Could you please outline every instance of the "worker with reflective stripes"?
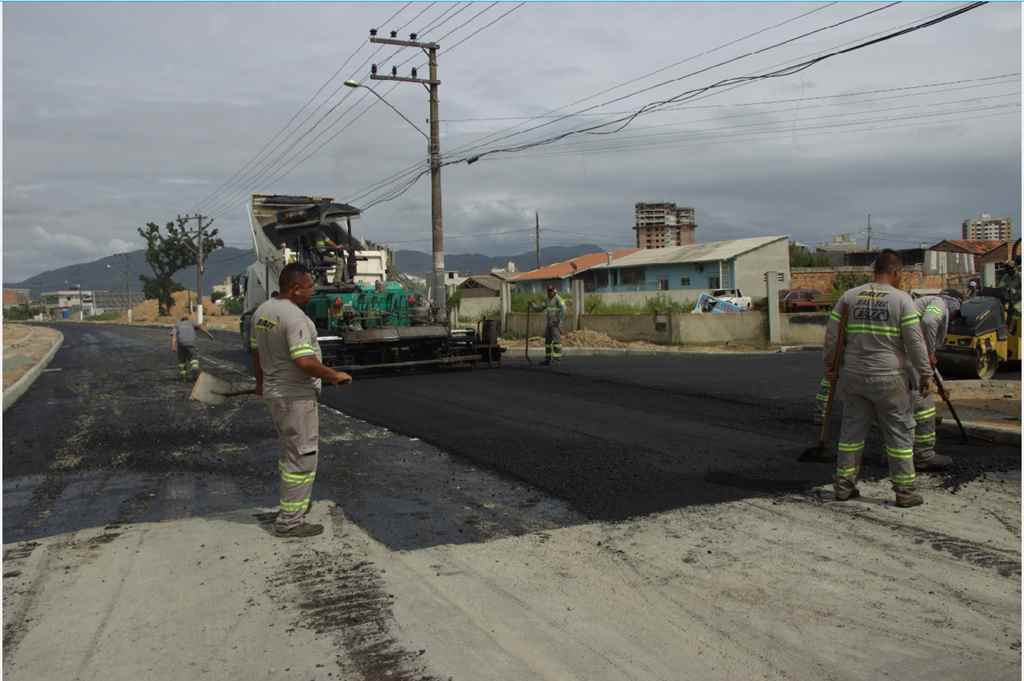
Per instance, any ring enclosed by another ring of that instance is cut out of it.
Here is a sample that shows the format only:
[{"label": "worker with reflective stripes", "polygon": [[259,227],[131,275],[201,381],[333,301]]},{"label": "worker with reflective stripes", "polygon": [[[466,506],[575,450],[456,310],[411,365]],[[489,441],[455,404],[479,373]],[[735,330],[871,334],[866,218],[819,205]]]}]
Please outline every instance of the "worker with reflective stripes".
[{"label": "worker with reflective stripes", "polygon": [[[944,470],[953,463],[950,457],[935,453],[936,435],[936,408],[933,396],[929,394],[922,395],[917,388],[916,373],[908,367],[907,377],[912,387],[913,413],[916,425],[914,436],[914,459],[915,469],[919,471]],[[954,299],[947,299],[942,296],[925,296],[915,300],[915,307],[921,319],[921,327],[931,366],[936,364],[935,352],[945,343],[951,306],[959,303]]]},{"label": "worker with reflective stripes", "polygon": [[303,264],[293,263],[284,267],[279,278],[280,296],[265,301],[254,311],[251,342],[258,395],[266,399],[283,449],[278,464],[280,479],[280,505],[275,524],[275,533],[282,537],[306,537],[321,534],[324,526],[305,522],[304,518],[310,507],[312,490],[318,463],[318,400],[322,381],[337,385],[351,382],[351,375],[333,370],[323,364],[315,325],[302,309],[314,294],[314,283],[310,272]]},{"label": "worker with reflective stripes", "polygon": [[561,323],[565,310],[565,304],[563,300],[557,293],[553,286],[547,286],[547,300],[543,305],[534,307],[535,311],[545,311],[545,360],[544,365],[549,366],[554,362],[561,360]]},{"label": "worker with reflective stripes", "polygon": [[171,340],[171,350],[177,354],[177,367],[180,380],[186,381],[190,372],[200,372],[199,361],[195,354],[196,334],[196,329],[201,327],[190,320],[188,316],[184,316],[172,327]]},{"label": "worker with reflective stripes", "polygon": [[345,264],[342,254],[344,249],[336,243],[324,232],[320,230],[317,234],[314,246],[316,251],[320,255],[323,262],[333,264],[335,269],[333,279],[333,283],[337,285],[343,281],[343,277]]},{"label": "worker with reflective stripes", "polygon": [[834,483],[836,501],[844,501],[859,496],[856,484],[861,465],[866,438],[872,421],[877,423],[883,437],[897,507],[912,507],[924,502],[914,491],[915,478],[913,436],[915,427],[909,383],[906,374],[908,368],[916,373],[919,393],[926,394],[930,389],[931,366],[921,330],[920,317],[909,295],[898,289],[902,272],[902,264],[897,253],[887,249],[880,253],[874,264],[874,282],[846,291],[830,314],[825,340],[826,380],[836,380],[831,373],[842,313],[847,312],[845,349],[841,358],[840,378],[844,408]]}]

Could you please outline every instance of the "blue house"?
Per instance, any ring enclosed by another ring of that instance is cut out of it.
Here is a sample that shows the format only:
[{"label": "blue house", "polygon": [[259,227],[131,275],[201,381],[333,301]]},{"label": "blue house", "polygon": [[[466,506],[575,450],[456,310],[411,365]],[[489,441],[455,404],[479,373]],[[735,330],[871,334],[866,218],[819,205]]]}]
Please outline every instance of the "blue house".
[{"label": "blue house", "polygon": [[642,249],[609,262],[596,265],[579,275],[584,281],[585,290],[600,293],[684,291],[694,299],[702,291],[738,288],[751,297],[765,297],[764,273],[770,271],[783,273],[782,287],[789,287],[790,278],[788,236],[768,236],[654,249]]}]

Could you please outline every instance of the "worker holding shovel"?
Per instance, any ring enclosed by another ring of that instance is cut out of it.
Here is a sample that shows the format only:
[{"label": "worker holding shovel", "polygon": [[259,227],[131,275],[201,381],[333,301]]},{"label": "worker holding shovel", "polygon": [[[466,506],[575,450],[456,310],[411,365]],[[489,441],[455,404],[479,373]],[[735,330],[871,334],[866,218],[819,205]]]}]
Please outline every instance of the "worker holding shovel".
[{"label": "worker holding shovel", "polygon": [[[916,388],[922,396],[930,391],[932,369],[921,329],[920,317],[910,296],[898,288],[902,272],[902,261],[894,251],[886,249],[880,253],[874,264],[874,282],[846,291],[830,314],[825,341],[826,380],[834,384],[838,378],[843,390],[844,410],[834,478],[835,499],[842,502],[860,495],[856,485],[867,435],[872,422],[876,422],[883,436],[897,507],[919,506],[924,501],[914,490],[915,478],[913,436],[916,424],[906,374],[908,364],[917,376]],[[845,346],[841,359],[840,377],[834,371],[841,320],[845,320]]]},{"label": "worker holding shovel", "polygon": [[251,338],[257,394],[266,399],[283,449],[278,464],[281,480],[280,507],[275,523],[275,534],[281,537],[308,537],[323,533],[323,525],[304,522],[311,503],[311,494],[317,469],[319,436],[318,401],[322,382],[335,385],[352,382],[351,376],[323,365],[315,324],[302,310],[314,293],[314,282],[310,271],[303,264],[293,263],[284,267],[279,278],[280,296],[265,301],[254,311]]}]

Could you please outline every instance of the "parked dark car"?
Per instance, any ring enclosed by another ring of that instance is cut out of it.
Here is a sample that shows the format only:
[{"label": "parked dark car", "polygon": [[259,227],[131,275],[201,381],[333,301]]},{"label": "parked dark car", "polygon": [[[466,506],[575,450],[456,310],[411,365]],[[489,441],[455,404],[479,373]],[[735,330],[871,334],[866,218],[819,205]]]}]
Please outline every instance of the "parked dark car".
[{"label": "parked dark car", "polygon": [[825,311],[831,309],[833,301],[824,298],[822,293],[818,290],[806,288],[797,288],[780,292],[782,311],[788,313]]}]

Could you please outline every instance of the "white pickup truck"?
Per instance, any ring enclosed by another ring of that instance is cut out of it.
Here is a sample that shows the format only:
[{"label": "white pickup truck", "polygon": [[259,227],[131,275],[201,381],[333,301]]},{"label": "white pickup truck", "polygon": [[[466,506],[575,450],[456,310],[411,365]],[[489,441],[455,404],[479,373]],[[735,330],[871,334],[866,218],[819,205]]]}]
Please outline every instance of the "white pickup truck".
[{"label": "white pickup truck", "polygon": [[739,289],[718,289],[712,291],[711,295],[718,300],[723,300],[731,303],[743,310],[749,310],[752,306],[752,299],[748,296],[744,296]]}]

